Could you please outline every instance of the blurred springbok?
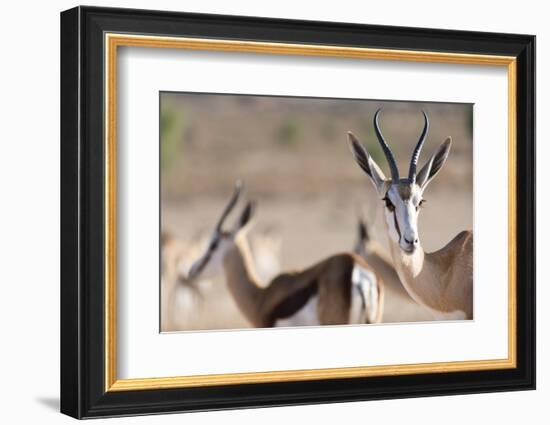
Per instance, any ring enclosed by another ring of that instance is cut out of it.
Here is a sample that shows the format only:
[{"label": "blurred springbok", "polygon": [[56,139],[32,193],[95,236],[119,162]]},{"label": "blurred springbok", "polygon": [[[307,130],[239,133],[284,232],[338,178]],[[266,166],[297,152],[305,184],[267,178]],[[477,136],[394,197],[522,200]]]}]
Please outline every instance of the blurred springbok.
[{"label": "blurred springbok", "polygon": [[402,283],[413,299],[430,310],[436,319],[473,319],[473,236],[471,231],[462,231],[443,248],[433,253],[425,253],[420,244],[417,225],[419,210],[425,201],[423,197],[425,189],[441,169],[449,153],[451,145],[451,137],[447,138],[417,174],[416,170],[417,162],[429,128],[429,119],[424,111],[424,128],[413,152],[410,163],[408,177],[401,179],[393,153],[383,137],[378,120],[380,109],[374,114],[374,126],[377,137],[391,170],[391,179],[387,179],[377,164],[351,132],[348,133],[350,148],[360,168],[369,176],[384,204],[384,213],[386,226],[390,241],[390,248],[394,265]]},{"label": "blurred springbok", "polygon": [[[208,242],[202,234],[185,243],[164,230],[161,235],[161,328],[163,332],[187,328],[191,324],[207,313],[205,306],[205,294],[211,292],[211,280],[199,279],[192,282],[185,281],[184,277],[189,271],[193,263],[203,252]],[[281,267],[280,262],[281,239],[279,234],[271,227],[263,231],[250,235],[249,238],[253,254],[253,259],[262,282],[267,282],[280,272]],[[216,296],[231,296],[222,291],[216,291]]]},{"label": "blurred springbok", "polygon": [[182,271],[191,266],[187,264],[191,261],[189,260],[197,257],[197,253],[200,242],[196,241],[186,244],[167,232],[162,232],[161,237],[161,289],[160,293],[161,301],[160,305],[161,311],[161,331],[172,331],[181,327],[181,325],[187,323],[189,319],[201,313],[202,299],[198,286],[181,285],[179,281]]},{"label": "blurred springbok", "polygon": [[278,274],[267,286],[261,285],[254,266],[250,247],[246,236],[249,229],[253,212],[253,204],[248,202],[234,227],[228,231],[223,229],[226,219],[238,202],[241,192],[241,184],[237,183],[233,194],[220,217],[216,225],[209,244],[202,256],[194,263],[186,279],[191,282],[202,276],[207,276],[210,271],[223,266],[228,288],[240,310],[254,327],[295,326],[359,323],[372,323],[381,321],[383,305],[383,284],[379,277],[361,257],[351,253],[345,253],[332,256],[306,269]]}]

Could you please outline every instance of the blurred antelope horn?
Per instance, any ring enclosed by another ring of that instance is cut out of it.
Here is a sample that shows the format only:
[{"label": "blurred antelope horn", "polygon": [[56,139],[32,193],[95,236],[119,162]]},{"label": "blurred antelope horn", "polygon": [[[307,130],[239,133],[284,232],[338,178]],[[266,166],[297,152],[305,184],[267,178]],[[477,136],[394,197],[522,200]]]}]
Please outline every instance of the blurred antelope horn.
[{"label": "blurred antelope horn", "polygon": [[378,119],[381,108],[376,111],[374,118],[374,126],[377,137],[390,167],[391,174],[393,183],[397,183],[399,180],[399,173],[395,159],[392,152],[390,148],[384,139],[380,129]]},{"label": "blurred antelope horn", "polygon": [[429,122],[426,112],[422,111],[424,118],[424,127],[421,135],[413,152],[410,164],[409,170],[409,174],[408,178],[411,183],[414,183],[416,179],[416,169],[417,163],[421,150],[426,138],[429,127]]},{"label": "blurred antelope horn", "polygon": [[235,184],[234,191],[231,198],[223,211],[222,215],[220,217],[216,226],[216,230],[221,231],[224,222],[229,214],[235,206],[240,196],[242,189],[242,184],[240,180],[237,180]]}]

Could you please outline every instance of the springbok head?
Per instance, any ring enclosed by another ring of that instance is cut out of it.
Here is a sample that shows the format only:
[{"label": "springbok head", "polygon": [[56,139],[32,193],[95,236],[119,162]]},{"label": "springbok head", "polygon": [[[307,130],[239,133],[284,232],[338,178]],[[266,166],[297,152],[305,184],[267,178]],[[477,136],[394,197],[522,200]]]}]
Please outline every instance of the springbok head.
[{"label": "springbok head", "polygon": [[240,197],[242,190],[242,185],[240,181],[237,181],[232,195],[222,212],[219,218],[204,252],[191,266],[187,275],[183,280],[187,282],[192,282],[199,276],[207,278],[220,272],[223,267],[223,259],[227,250],[231,247],[236,236],[249,227],[254,207],[253,202],[248,202],[242,212],[234,226],[228,230],[223,228],[228,216],[234,209]]},{"label": "springbok head", "polygon": [[398,168],[393,153],[383,137],[379,124],[380,109],[374,114],[374,129],[390,168],[391,179],[387,179],[379,167],[364,147],[350,131],[348,134],[350,147],[356,161],[363,171],[369,176],[384,204],[385,216],[389,231],[390,238],[407,254],[412,254],[420,244],[418,232],[418,216],[420,208],[425,201],[423,195],[426,188],[442,167],[449,153],[451,145],[451,137],[447,138],[421,169],[417,173],[417,162],[428,132],[429,126],[428,116],[423,110],[424,127],[412,154],[407,178],[400,178]]}]

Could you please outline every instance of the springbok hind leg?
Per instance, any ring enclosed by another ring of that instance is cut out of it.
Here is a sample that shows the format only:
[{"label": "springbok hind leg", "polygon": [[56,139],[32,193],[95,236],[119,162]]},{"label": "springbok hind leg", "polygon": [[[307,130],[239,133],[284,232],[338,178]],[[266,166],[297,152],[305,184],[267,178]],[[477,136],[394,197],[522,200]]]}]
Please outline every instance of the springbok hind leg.
[{"label": "springbok hind leg", "polygon": [[341,268],[333,267],[328,270],[319,278],[318,295],[318,310],[319,320],[321,325],[339,325],[349,323],[351,302],[351,272],[344,272]]}]

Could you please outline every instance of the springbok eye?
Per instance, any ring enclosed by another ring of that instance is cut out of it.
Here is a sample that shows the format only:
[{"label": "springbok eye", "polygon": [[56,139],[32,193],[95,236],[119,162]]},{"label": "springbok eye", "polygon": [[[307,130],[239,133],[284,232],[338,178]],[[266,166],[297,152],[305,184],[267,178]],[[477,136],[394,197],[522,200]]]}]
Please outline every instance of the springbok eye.
[{"label": "springbok eye", "polygon": [[395,207],[391,201],[386,197],[382,199],[385,201],[386,208],[387,207],[390,212],[394,212],[395,208]]},{"label": "springbok eye", "polygon": [[421,206],[422,207],[424,206],[422,205],[426,202],[425,201],[423,198],[419,203],[417,207],[416,208],[417,212]]}]

